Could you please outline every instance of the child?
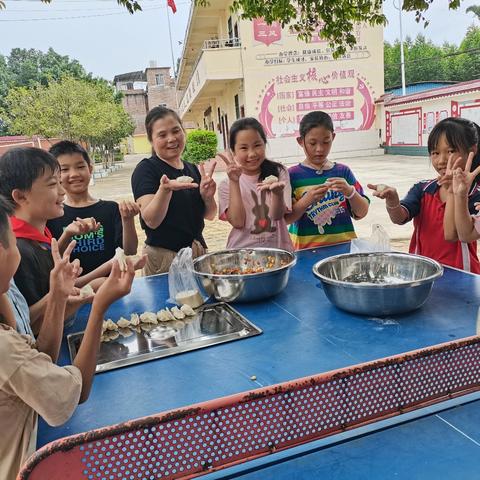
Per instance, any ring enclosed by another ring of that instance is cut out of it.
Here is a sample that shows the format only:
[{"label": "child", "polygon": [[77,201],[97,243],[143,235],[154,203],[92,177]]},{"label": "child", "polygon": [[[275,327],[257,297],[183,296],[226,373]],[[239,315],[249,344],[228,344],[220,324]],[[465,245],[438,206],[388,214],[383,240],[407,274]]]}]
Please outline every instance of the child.
[{"label": "child", "polygon": [[[11,219],[12,226],[21,256],[20,264],[15,274],[15,283],[29,306],[30,319],[33,330],[37,334],[45,309],[49,287],[49,275],[54,265],[50,248],[52,236],[46,225],[47,220],[63,215],[63,206],[64,192],[58,177],[58,164],[55,158],[49,153],[37,148],[14,148],[0,157],[0,194],[4,196],[14,209],[14,215]],[[92,300],[91,296],[83,297],[74,291],[68,300],[66,312],[68,317],[75,312],[80,306]],[[98,273],[94,271],[77,279],[75,287],[81,287],[97,277],[107,275],[111,268],[110,264],[107,272]]]},{"label": "child", "polygon": [[[479,153],[477,148],[475,152],[470,152],[465,167],[461,167],[462,161],[461,157],[456,159],[452,156],[450,156],[448,169],[453,171],[452,189],[454,196],[454,210],[455,224],[460,242],[474,242],[480,238],[480,216],[471,214],[470,207],[469,192],[471,192],[471,186],[475,181],[476,177],[480,174],[480,165],[472,170],[472,164],[475,158],[478,160]],[[479,209],[479,205],[477,203],[474,208]]]},{"label": "child", "polygon": [[[134,170],[131,181],[134,197],[141,209],[141,225],[145,232],[146,238],[144,251],[147,255],[147,263],[144,270],[144,275],[150,275],[167,272],[178,251],[185,247],[192,247],[193,255],[198,256],[204,253],[207,247],[202,234],[204,227],[204,219],[212,220],[216,212],[216,203],[214,197],[216,185],[212,177],[215,167],[215,162],[207,173],[201,164],[200,168],[181,159],[185,144],[185,133],[181,121],[176,112],[168,108],[158,106],[149,111],[145,121],[147,136],[152,146],[152,156],[141,161]],[[176,181],[180,177],[185,177],[180,181]]]},{"label": "child", "polygon": [[[272,247],[293,250],[285,220],[285,214],[291,209],[291,194],[288,173],[281,164],[266,159],[266,136],[261,124],[255,118],[242,118],[233,123],[230,130],[229,140],[231,153],[219,154],[227,166],[228,178],[219,185],[219,218],[228,221],[233,227],[228,237],[227,248],[260,247]],[[275,177],[271,183],[263,182],[271,176]]]},{"label": "child", "polygon": [[[111,303],[127,294],[130,290],[134,275],[133,267],[129,261],[127,271],[122,273],[115,261],[110,276],[96,294],[83,340],[72,366],[58,367],[52,362],[57,358],[63,331],[63,320],[67,298],[79,273],[78,261],[70,263],[67,255],[60,259],[56,241],[52,241],[52,253],[55,266],[51,273],[51,292],[44,321],[37,340],[38,349],[33,346],[30,338],[19,334],[10,326],[0,322],[0,423],[3,427],[0,442],[0,479],[14,480],[22,464],[35,449],[37,417],[39,413],[51,426],[59,425],[68,420],[77,405],[88,398],[93,379],[104,314]],[[10,204],[0,197],[0,296],[4,295],[20,261],[20,256],[8,217],[12,212]]]},{"label": "child", "polygon": [[[409,252],[427,256],[447,265],[480,274],[480,265],[477,255],[475,238],[466,238],[457,234],[458,222],[456,208],[460,208],[452,188],[452,176],[451,167],[455,162],[457,169],[466,169],[467,159],[470,155],[468,169],[472,163],[473,158],[478,149],[478,135],[476,126],[470,121],[460,118],[447,118],[436,124],[428,137],[428,150],[432,164],[438,174],[438,178],[419,182],[412,187],[404,199],[400,201],[396,188],[384,185],[367,185],[374,190],[374,195],[385,200],[387,211],[393,223],[402,224],[414,219],[414,232],[410,243]],[[480,190],[475,182],[469,192],[463,192],[459,195],[464,203],[462,208],[471,213],[475,213],[474,203],[480,201]],[[473,182],[474,174],[468,181]]]},{"label": "child", "polygon": [[[51,147],[50,152],[57,160],[60,166],[60,179],[66,194],[63,216],[48,221],[47,225],[53,236],[59,240],[61,251],[73,236],[77,243],[72,257],[80,260],[84,274],[92,271],[114,257],[116,247],[122,247],[127,255],[136,255],[138,241],[133,218],[139,213],[139,208],[134,202],[121,202],[120,206],[114,201],[99,200],[92,197],[89,191],[89,185],[93,168],[87,152],[81,145],[68,141],[62,141]],[[71,229],[74,225],[80,228],[86,224],[86,219],[90,219],[91,223],[90,228],[86,225],[86,231],[77,235],[73,235]]]},{"label": "child", "polygon": [[292,212],[286,216],[287,222],[291,224],[289,229],[295,249],[303,249],[338,243],[350,240],[356,237],[351,217],[360,219],[366,216],[369,206],[369,200],[365,195],[361,186],[350,169],[346,165],[329,161],[328,157],[335,135],[332,119],[327,113],[320,111],[313,111],[304,116],[300,123],[297,141],[304,151],[306,157],[303,162],[289,169],[293,200]]}]

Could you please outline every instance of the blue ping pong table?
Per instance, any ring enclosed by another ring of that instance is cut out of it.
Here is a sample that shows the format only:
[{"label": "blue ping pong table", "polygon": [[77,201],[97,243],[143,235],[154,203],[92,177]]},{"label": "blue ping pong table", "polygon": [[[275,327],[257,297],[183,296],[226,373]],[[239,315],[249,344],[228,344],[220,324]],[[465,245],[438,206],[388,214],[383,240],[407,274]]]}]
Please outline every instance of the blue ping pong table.
[{"label": "blue ping pong table", "polygon": [[[126,367],[97,375],[89,400],[78,408],[70,420],[62,427],[52,428],[41,422],[39,428],[38,447],[63,437],[233,394],[288,381],[443,343],[477,334],[477,314],[480,303],[480,277],[449,268],[436,283],[426,304],[417,311],[385,319],[364,317],[341,311],[330,304],[311,271],[313,264],[321,258],[349,251],[347,244],[299,252],[297,265],[292,269],[288,286],[280,295],[262,302],[233,305],[239,312],[263,330],[261,335]],[[320,478],[337,479],[476,479],[480,477],[480,396],[475,392],[461,397],[276,453],[209,474],[203,478],[300,479]],[[168,296],[167,277],[162,275],[135,280],[131,294],[112,306],[107,316],[115,319],[127,313],[162,309]],[[83,330],[86,314],[84,310],[70,332]],[[61,351],[61,363],[69,363],[66,344]]]}]

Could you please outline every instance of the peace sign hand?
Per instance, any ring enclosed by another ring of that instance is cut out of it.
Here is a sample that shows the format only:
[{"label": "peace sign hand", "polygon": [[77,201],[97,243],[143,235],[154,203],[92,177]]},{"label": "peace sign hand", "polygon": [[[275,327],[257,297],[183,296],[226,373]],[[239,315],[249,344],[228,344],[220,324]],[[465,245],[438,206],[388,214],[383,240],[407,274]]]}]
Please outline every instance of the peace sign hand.
[{"label": "peace sign hand", "polygon": [[213,174],[215,170],[217,162],[213,161],[211,166],[208,172],[205,168],[204,164],[200,164],[199,167],[201,178],[199,189],[200,189],[200,194],[205,201],[214,197],[216,190],[216,183],[213,178]]},{"label": "peace sign hand", "polygon": [[238,184],[242,171],[241,167],[237,164],[230,150],[226,150],[226,151],[222,153],[218,153],[217,156],[221,158],[225,164],[227,168],[226,172],[230,180]]},{"label": "peace sign hand", "polygon": [[50,294],[55,298],[63,298],[66,300],[74,289],[75,282],[82,270],[78,258],[70,262],[70,256],[76,244],[75,240],[70,242],[63,255],[60,254],[58,244],[56,240],[52,238],[51,251],[54,263],[54,267],[50,272]]},{"label": "peace sign hand", "polygon": [[467,161],[463,170],[460,165],[461,163],[461,156],[454,161],[452,155],[449,159],[447,169],[453,172],[452,188],[454,195],[465,196],[467,195],[474,180],[480,172],[480,165],[472,172],[470,171],[475,154],[471,151],[468,156]]}]

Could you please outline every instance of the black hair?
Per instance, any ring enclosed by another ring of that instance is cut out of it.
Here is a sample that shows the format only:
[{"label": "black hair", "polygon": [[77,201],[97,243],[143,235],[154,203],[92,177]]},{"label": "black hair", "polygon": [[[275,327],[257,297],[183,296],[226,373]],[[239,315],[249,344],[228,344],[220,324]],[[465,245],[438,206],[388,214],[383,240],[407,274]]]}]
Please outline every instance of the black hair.
[{"label": "black hair", "polygon": [[300,122],[299,129],[299,133],[301,138],[305,138],[306,134],[312,129],[318,127],[323,127],[333,133],[334,131],[334,127],[332,119],[328,113],[321,111],[312,111],[304,116]]},{"label": "black hair", "polygon": [[164,118],[168,116],[173,116],[183,129],[183,125],[181,120],[178,114],[173,110],[169,108],[161,106],[158,106],[151,109],[148,113],[145,120],[145,125],[148,139],[151,143],[152,137],[153,126],[156,121],[160,119]]},{"label": "black hair", "polygon": [[[252,117],[247,117],[236,120],[232,125],[229,134],[229,145],[231,150],[234,151],[237,136],[240,131],[247,130],[254,130],[258,133],[265,144],[267,144],[267,140],[265,132],[260,122],[256,119]],[[259,179],[260,181],[271,175],[278,177],[281,171],[285,170],[282,164],[266,159],[265,158],[261,165]]]},{"label": "black hair", "polygon": [[8,202],[6,198],[0,195],[0,244],[5,248],[9,248],[9,235],[8,233],[10,228],[9,225],[9,216],[13,215],[13,210],[12,205]]},{"label": "black hair", "polygon": [[25,147],[21,148],[13,148],[9,150],[0,157],[0,195],[4,196],[14,209],[17,206],[12,196],[14,190],[30,191],[35,180],[44,175],[47,171],[53,173],[58,171],[59,165],[55,157],[46,151],[35,147]]},{"label": "black hair", "polygon": [[57,160],[60,155],[80,154],[88,165],[91,165],[91,160],[86,150],[79,144],[75,142],[65,140],[57,143],[52,146],[49,151]]},{"label": "black hair", "polygon": [[[480,164],[480,127],[475,123],[469,120],[459,117],[449,117],[437,123],[433,128],[428,138],[428,151],[430,155],[436,149],[441,136],[444,135],[449,146],[459,151],[469,152],[474,146],[478,147],[472,163],[471,172]],[[480,175],[475,178],[476,183],[480,182]]]}]

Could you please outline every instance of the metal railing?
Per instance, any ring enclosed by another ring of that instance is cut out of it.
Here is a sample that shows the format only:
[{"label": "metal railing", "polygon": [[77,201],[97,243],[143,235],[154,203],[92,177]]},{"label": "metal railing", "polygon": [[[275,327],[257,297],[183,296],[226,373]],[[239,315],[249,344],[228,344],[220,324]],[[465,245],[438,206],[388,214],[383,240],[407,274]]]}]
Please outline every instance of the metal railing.
[{"label": "metal railing", "polygon": [[241,39],[236,37],[232,38],[228,37],[230,38],[214,39],[205,40],[203,44],[202,50],[221,48],[241,47]]},{"label": "metal railing", "polygon": [[241,47],[241,42],[240,38],[236,37],[231,38],[227,37],[228,38],[213,39],[205,40],[201,50],[195,61],[194,65],[187,83],[187,87],[180,101],[180,107],[182,106],[183,100],[189,89],[198,65],[202,56],[203,52],[206,50],[222,49],[231,48],[237,48]]}]

